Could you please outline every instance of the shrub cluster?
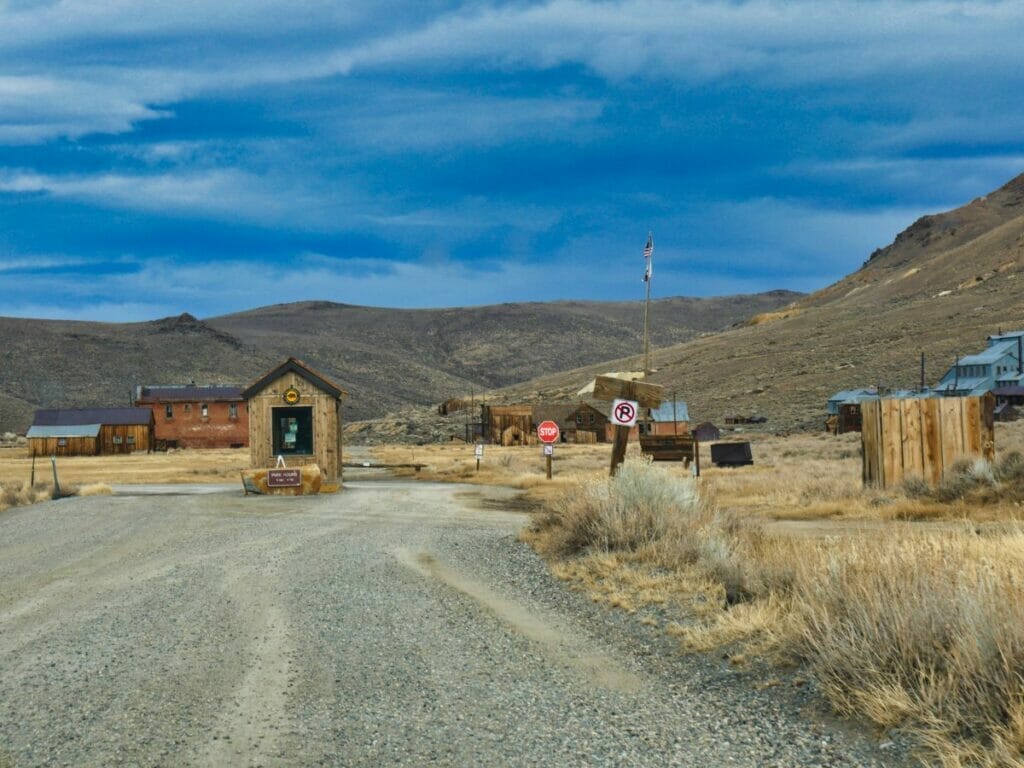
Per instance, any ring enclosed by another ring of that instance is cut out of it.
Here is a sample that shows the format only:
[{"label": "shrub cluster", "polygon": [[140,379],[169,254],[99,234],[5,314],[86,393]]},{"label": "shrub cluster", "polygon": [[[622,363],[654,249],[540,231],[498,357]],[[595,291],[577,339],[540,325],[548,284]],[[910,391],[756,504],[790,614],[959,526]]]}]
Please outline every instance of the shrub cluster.
[{"label": "shrub cluster", "polygon": [[[699,498],[695,482],[635,458],[624,464],[618,475],[579,488],[554,505],[544,524],[555,549],[565,555],[598,552],[632,552],[675,572],[695,571],[723,585],[727,606],[714,620],[733,629],[744,622],[784,656],[807,666],[838,710],[866,716],[886,727],[899,725],[917,731],[945,765],[1024,765],[1024,531],[984,538],[968,525],[963,531],[914,533],[909,525],[895,524],[882,536],[864,535],[835,539],[798,539],[766,536],[758,526],[718,511]],[[972,498],[981,493],[1024,494],[1024,457],[1014,453],[995,466],[979,462],[958,467],[935,498]],[[759,605],[775,625],[749,620]],[[736,632],[722,632],[720,636],[736,639]]]}]

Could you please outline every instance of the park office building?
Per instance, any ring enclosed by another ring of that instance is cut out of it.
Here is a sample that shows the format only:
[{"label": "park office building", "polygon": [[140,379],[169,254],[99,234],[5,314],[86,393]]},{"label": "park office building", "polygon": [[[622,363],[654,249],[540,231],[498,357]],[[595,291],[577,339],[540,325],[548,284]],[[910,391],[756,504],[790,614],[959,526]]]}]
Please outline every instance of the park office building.
[{"label": "park office building", "polygon": [[287,468],[317,463],[328,482],[341,482],[342,458],[342,401],[348,393],[298,359],[290,356],[286,361],[264,375],[241,393],[248,405],[250,455],[252,468],[274,467],[278,457],[283,458]]}]

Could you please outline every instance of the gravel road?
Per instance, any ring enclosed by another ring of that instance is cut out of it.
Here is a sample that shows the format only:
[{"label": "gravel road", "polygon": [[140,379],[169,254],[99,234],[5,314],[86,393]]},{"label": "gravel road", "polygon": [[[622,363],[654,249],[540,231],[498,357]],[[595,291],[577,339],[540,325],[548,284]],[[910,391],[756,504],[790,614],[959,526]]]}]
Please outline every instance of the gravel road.
[{"label": "gravel road", "polygon": [[355,481],[341,494],[304,498],[243,497],[237,490],[168,496],[150,487],[146,494],[61,500],[0,514],[0,766],[72,765],[213,766],[408,765],[894,766],[907,764],[904,752],[823,715],[811,691],[785,683],[764,689],[756,672],[732,670],[717,659],[679,655],[663,632],[591,603],[552,579],[543,563],[514,537],[526,519],[480,497],[508,498],[502,490],[388,481]]}]

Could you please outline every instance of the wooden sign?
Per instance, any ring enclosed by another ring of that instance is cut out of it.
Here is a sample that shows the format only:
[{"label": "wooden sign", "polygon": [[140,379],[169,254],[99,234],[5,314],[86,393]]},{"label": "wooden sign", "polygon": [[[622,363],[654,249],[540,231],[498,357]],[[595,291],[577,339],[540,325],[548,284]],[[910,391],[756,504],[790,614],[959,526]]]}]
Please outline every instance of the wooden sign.
[{"label": "wooden sign", "polygon": [[302,482],[302,474],[301,469],[296,468],[294,469],[278,469],[268,470],[267,479],[267,486],[271,488],[297,486],[301,486]]},{"label": "wooden sign", "polygon": [[597,376],[594,382],[594,398],[600,400],[628,399],[636,401],[641,408],[656,408],[661,405],[663,394],[663,386],[637,381],[629,381],[606,376]]}]

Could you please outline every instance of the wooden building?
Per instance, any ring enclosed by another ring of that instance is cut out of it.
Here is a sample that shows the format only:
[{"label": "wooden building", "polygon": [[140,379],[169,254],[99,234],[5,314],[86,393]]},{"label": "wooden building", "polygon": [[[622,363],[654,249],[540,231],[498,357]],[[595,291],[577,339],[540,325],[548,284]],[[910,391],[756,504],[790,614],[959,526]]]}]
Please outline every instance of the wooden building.
[{"label": "wooden building", "polygon": [[342,471],[342,400],[348,393],[298,359],[291,357],[267,373],[240,393],[247,402],[249,421],[249,439],[251,462],[254,468],[274,467],[280,455],[288,467],[317,463],[328,482],[340,482]]},{"label": "wooden building", "polygon": [[483,439],[493,444],[509,446],[516,445],[528,445],[537,442],[534,432],[534,406],[529,404],[519,404],[517,405],[485,405],[481,406],[483,430]]},{"label": "wooden building", "polygon": [[559,425],[561,443],[590,443],[605,442],[607,426],[609,422],[609,416],[602,408],[606,403],[593,404],[585,402],[539,405],[534,408],[533,425],[534,433],[538,424],[544,421],[553,421]]},{"label": "wooden building", "polygon": [[175,386],[137,386],[134,395],[135,405],[151,408],[154,415],[156,444],[158,448],[241,448],[249,445],[248,407],[238,386],[199,386],[191,384]]},{"label": "wooden building", "polygon": [[90,409],[49,409],[36,411],[33,423],[27,433],[30,452],[34,455],[95,455],[124,454],[142,451],[151,452],[154,446],[154,428],[152,411],[147,408],[94,408]]}]

